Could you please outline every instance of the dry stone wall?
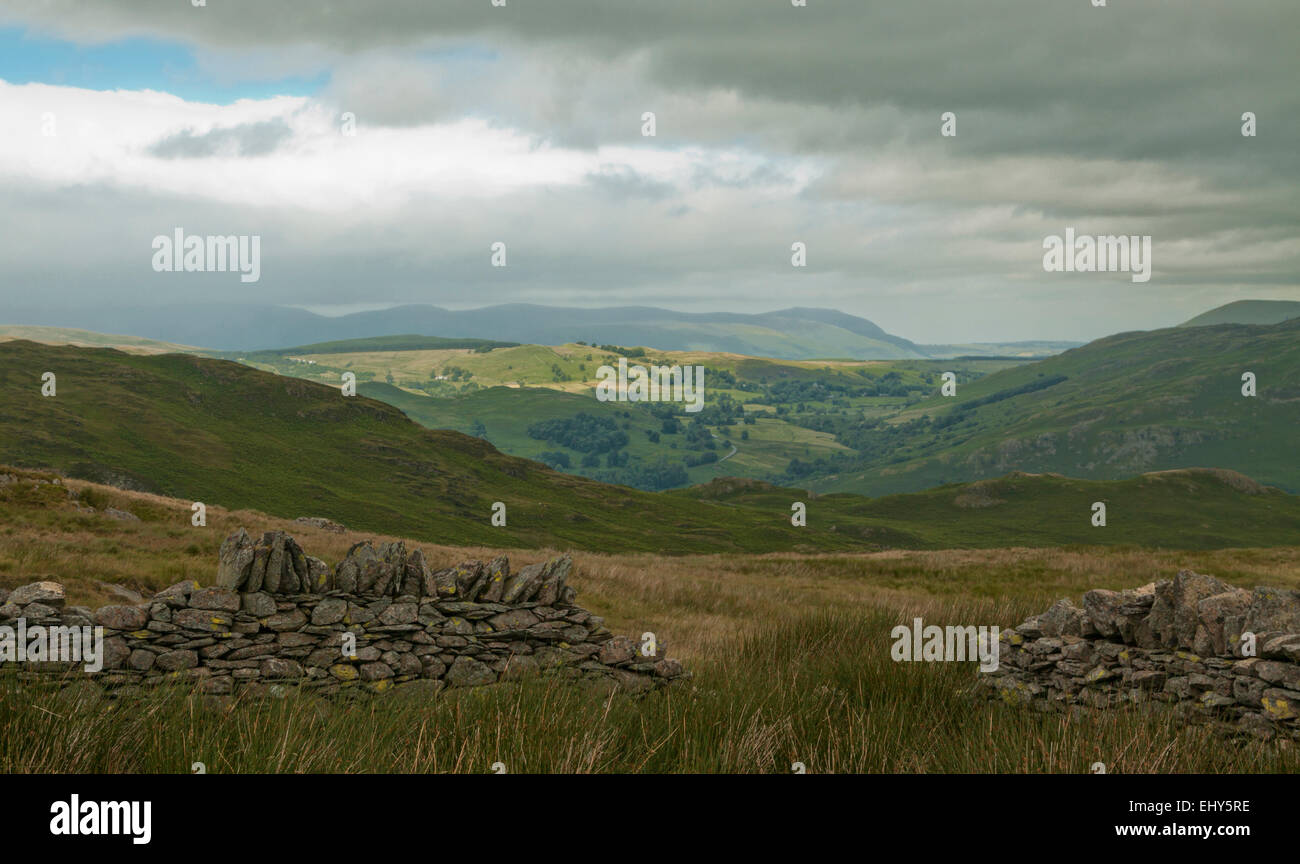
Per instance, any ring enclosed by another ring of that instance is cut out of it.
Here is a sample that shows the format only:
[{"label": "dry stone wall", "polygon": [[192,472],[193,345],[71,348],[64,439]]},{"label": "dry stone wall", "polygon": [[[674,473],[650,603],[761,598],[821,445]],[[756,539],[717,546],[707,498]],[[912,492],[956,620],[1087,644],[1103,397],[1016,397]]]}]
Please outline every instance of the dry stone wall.
[{"label": "dry stone wall", "polygon": [[1001,631],[999,669],[983,674],[980,683],[994,695],[1012,703],[1026,702],[1045,709],[1104,708],[1127,704],[1170,702],[1190,720],[1210,722],[1266,738],[1279,734],[1300,739],[1300,591],[1271,588],[1239,589],[1210,576],[1185,570],[1168,580],[1125,591],[1093,590],[1084,594],[1082,609],[1065,598],[1012,630]]},{"label": "dry stone wall", "polygon": [[[203,694],[222,696],[241,691],[263,692],[291,684],[322,693],[345,691],[380,692],[396,687],[433,694],[444,687],[476,686],[532,675],[555,675],[587,682],[602,689],[649,690],[687,677],[680,662],[664,657],[662,640],[654,656],[643,656],[639,642],[612,635],[601,618],[575,605],[576,593],[567,582],[573,563],[567,554],[513,571],[506,556],[434,571],[419,549],[408,551],[403,543],[357,543],[334,569],[308,554],[286,533],[272,530],[256,541],[242,529],[222,544],[215,584],[204,588],[191,581],[170,586],[142,605],[64,608],[64,587],[54,582],[34,583],[0,595],[0,625],[103,627],[103,669],[94,674],[94,683],[112,695],[169,680],[191,680]],[[82,668],[80,664],[45,664],[38,670],[25,663],[20,675]]]}]

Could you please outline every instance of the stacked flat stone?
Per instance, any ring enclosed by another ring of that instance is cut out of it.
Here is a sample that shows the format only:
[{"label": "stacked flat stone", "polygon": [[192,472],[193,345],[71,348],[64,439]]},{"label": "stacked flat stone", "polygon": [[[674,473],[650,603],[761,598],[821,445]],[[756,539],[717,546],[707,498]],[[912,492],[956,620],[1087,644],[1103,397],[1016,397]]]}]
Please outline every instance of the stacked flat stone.
[{"label": "stacked flat stone", "polygon": [[[1084,594],[1081,610],[1066,598],[1013,629],[1001,631],[999,669],[981,675],[980,684],[1008,703],[1028,703],[1042,709],[1107,708],[1118,705],[1159,702],[1174,703],[1189,721],[1210,723],[1267,739],[1279,735],[1300,739],[1300,591],[1273,588],[1239,589],[1212,577],[1184,569],[1173,578],[1126,591],[1093,590]],[[1254,656],[1246,656],[1244,634],[1253,634]]]},{"label": "stacked flat stone", "polygon": [[[646,691],[688,677],[679,661],[663,658],[661,640],[656,656],[643,656],[633,639],[613,636],[601,618],[575,605],[576,591],[565,582],[573,567],[568,555],[529,565],[514,574],[505,555],[486,563],[473,561],[442,570],[431,570],[419,549],[408,552],[403,543],[357,543],[335,569],[308,555],[285,532],[268,532],[256,542],[242,529],[222,543],[216,583],[208,588],[189,580],[166,588],[145,604],[63,609],[63,587],[53,582],[34,583],[0,598],[0,625],[25,616],[29,624],[104,627],[104,667],[94,682],[112,695],[168,680],[191,679],[202,693],[223,696],[242,690],[279,692],[287,683],[322,693],[353,690],[380,692],[398,686],[410,692],[436,692],[444,687],[477,686],[542,673],[577,679],[607,690]],[[347,633],[356,639],[353,655],[343,653]]]}]

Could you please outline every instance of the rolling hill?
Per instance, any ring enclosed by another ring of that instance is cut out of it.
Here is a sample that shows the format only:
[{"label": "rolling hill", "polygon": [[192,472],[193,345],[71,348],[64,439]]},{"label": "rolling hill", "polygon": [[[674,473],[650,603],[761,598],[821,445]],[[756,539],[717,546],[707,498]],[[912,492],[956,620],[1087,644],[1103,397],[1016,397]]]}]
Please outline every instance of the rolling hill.
[{"label": "rolling hill", "polygon": [[191,346],[126,335],[102,333],[94,331],[60,327],[13,325],[0,325],[0,342],[19,340],[24,340],[52,345],[68,345],[80,347],[109,347],[132,353],[197,353],[203,350]]},{"label": "rolling hill", "polygon": [[[484,441],[457,432],[424,429],[392,406],[362,396],[347,398],[326,385],[269,374],[230,362],[187,355],[131,355],[108,349],[57,347],[18,341],[0,344],[0,464],[57,470],[69,476],[230,508],[249,508],[285,518],[306,515],[331,517],[359,530],[392,533],[440,544],[662,552],[819,551],[978,546],[1138,543],[1196,548],[1275,545],[1300,541],[1300,499],[1228,474],[1166,474],[1114,483],[1008,478],[1003,485],[951,486],[919,494],[872,500],[852,495],[817,496],[749,481],[723,480],[675,493],[648,493],[557,473],[535,462],[504,455]],[[1088,509],[1094,500],[1111,501],[1115,531],[1090,530]],[[495,501],[507,503],[508,526],[491,527],[488,517]],[[808,504],[808,527],[790,525],[792,501]],[[42,374],[56,372],[56,396],[40,395]]]},{"label": "rolling hill", "polygon": [[[523,304],[506,304],[466,310],[450,310],[430,305],[409,305],[331,317],[292,307],[206,304],[86,308],[53,311],[14,304],[0,313],[11,324],[43,325],[57,318],[57,323],[221,350],[247,352],[346,340],[407,334],[456,339],[475,337],[508,342],[550,345],[580,341],[598,344],[649,345],[661,350],[724,352],[782,359],[841,358],[872,359],[924,358],[931,355],[927,349],[887,332],[864,318],[829,309],[796,308],[753,314],[735,312],[691,313],[651,307],[576,308]],[[963,345],[956,353],[1020,353],[1001,345],[983,348]],[[1069,343],[1035,343],[1034,352],[1066,347]],[[937,356],[949,356],[955,346],[936,346]]]},{"label": "rolling hill", "polygon": [[[1141,545],[1168,548],[1219,548],[1229,546],[1288,546],[1300,543],[1300,498],[1261,484],[1234,472],[1212,469],[1191,469],[1148,473],[1118,481],[1079,480],[1058,475],[1018,472],[972,483],[950,484],[920,492],[869,498],[845,494],[820,495],[808,501],[809,522],[827,523],[837,533],[850,532],[901,548],[987,548],[1076,544]],[[776,509],[799,493],[755,481],[719,480],[669,494],[705,501],[724,501],[756,508]],[[1107,525],[1095,528],[1091,521],[1093,502],[1106,504]]]},{"label": "rolling hill", "polygon": [[[1300,459],[1296,458],[1297,429],[1300,425],[1300,318],[1269,326],[1230,325],[1178,328],[1115,335],[1039,362],[1008,369],[959,386],[956,397],[933,396],[858,434],[859,458],[814,466],[802,480],[820,491],[874,494],[913,491],[945,483],[970,481],[1018,470],[1055,473],[1098,480],[1118,479],[1149,471],[1197,467],[1227,468],[1290,491],[1300,490]],[[1242,375],[1247,371],[1256,374],[1258,396],[1242,396]]]},{"label": "rolling hill", "polygon": [[1300,317],[1300,301],[1280,301],[1246,300],[1226,304],[1201,314],[1178,326],[1185,327],[1209,326],[1221,324],[1252,324],[1261,325],[1274,324]]},{"label": "rolling hill", "polygon": [[[537,463],[505,455],[478,438],[420,427],[394,407],[363,397],[347,398],[328,386],[264,373],[235,363],[186,355],[135,356],[112,350],[54,347],[17,341],[0,344],[0,463],[55,469],[74,477],[232,508],[249,508],[280,516],[326,516],[354,527],[456,545],[489,543],[520,547],[559,545],[591,549],[699,551],[861,547],[861,540],[793,528],[780,515],[673,499],[554,472]],[[491,506],[499,500],[507,505],[507,527],[490,526]],[[41,397],[42,374],[56,373],[57,395]]]}]

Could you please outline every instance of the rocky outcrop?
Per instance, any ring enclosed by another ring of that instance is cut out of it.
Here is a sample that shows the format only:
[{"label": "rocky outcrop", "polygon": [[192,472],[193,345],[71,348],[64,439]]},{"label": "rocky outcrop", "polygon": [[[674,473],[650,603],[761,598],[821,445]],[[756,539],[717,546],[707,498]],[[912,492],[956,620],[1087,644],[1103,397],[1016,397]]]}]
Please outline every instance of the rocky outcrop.
[{"label": "rocky outcrop", "polygon": [[[645,656],[633,640],[612,635],[601,618],[575,605],[576,593],[567,582],[573,563],[567,554],[514,571],[505,555],[488,562],[472,561],[439,571],[430,568],[419,549],[408,551],[403,543],[356,543],[334,569],[308,554],[286,533],[272,530],[256,540],[242,529],[222,543],[214,585],[201,587],[191,580],[170,586],[143,604],[64,608],[63,587],[51,581],[26,585],[0,597],[0,624],[101,627],[104,639],[103,667],[94,682],[111,695],[166,680],[192,681],[201,693],[222,696],[242,690],[277,692],[291,683],[319,693],[387,690],[397,686],[428,694],[446,687],[471,687],[533,675],[553,675],[585,682],[604,689],[649,690],[687,677],[680,662],[663,657],[661,639],[654,655]],[[59,672],[68,684],[79,664],[40,664],[40,673]]]},{"label": "rocky outcrop", "polygon": [[1171,702],[1190,720],[1213,722],[1266,738],[1279,734],[1300,739],[1300,591],[1272,588],[1238,589],[1210,576],[1185,570],[1168,580],[1125,591],[1093,590],[1083,594],[1081,609],[1065,598],[1012,630],[1001,631],[999,668],[983,674],[979,684],[1007,702],[1032,704],[1043,709],[1104,708],[1127,704]]}]

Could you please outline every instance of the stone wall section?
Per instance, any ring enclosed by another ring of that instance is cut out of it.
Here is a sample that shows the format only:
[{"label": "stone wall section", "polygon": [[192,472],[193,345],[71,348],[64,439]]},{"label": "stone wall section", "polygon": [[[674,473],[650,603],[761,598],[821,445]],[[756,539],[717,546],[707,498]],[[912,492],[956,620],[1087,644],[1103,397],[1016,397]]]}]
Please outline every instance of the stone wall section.
[{"label": "stone wall section", "polygon": [[[272,530],[255,541],[243,528],[222,544],[214,585],[201,587],[191,580],[171,586],[141,605],[112,605],[95,610],[65,606],[62,584],[42,581],[0,594],[0,625],[85,626],[104,627],[103,669],[94,675],[94,684],[114,696],[173,679],[192,681],[200,693],[221,696],[242,692],[278,692],[288,684],[325,694],[351,690],[381,692],[395,687],[432,694],[446,687],[480,686],[532,675],[554,675],[586,682],[604,690],[647,691],[688,677],[679,661],[665,658],[661,641],[654,656],[643,656],[637,641],[612,635],[601,618],[576,605],[576,592],[567,582],[573,563],[567,554],[513,571],[506,556],[433,571],[418,548],[409,552],[401,541],[375,546],[369,540],[355,544],[335,568],[309,555],[286,533]],[[80,664],[18,663],[21,674],[81,669]],[[350,656],[343,651],[350,635],[356,641]]]},{"label": "stone wall section", "polygon": [[1191,721],[1226,725],[1241,732],[1267,738],[1279,735],[1300,739],[1300,591],[1263,587],[1250,590],[1233,587],[1214,577],[1183,570],[1175,578],[1124,591],[1093,590],[1083,594],[1081,609],[1065,598],[1013,629],[1001,631],[999,669],[981,676],[980,684],[994,695],[1012,703],[1028,703],[1045,710],[1065,710],[1076,706],[1103,709],[1126,704],[1171,703]]}]

